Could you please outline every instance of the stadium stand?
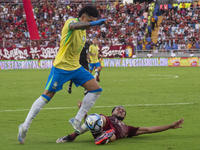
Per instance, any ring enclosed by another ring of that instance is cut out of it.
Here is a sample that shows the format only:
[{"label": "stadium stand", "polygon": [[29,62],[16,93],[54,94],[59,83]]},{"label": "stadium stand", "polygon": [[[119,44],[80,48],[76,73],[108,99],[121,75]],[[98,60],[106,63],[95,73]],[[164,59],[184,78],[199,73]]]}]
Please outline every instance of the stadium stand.
[{"label": "stadium stand", "polygon": [[87,31],[87,40],[90,42],[96,36],[99,40],[99,46],[129,45],[133,44],[137,52],[148,51],[153,51],[157,53],[159,49],[162,52],[170,52],[170,50],[178,50],[179,53],[183,53],[187,50],[193,51],[194,49],[199,51],[200,37],[200,8],[199,3],[182,3],[164,4],[158,5],[153,3],[149,4],[147,2],[141,3],[136,2],[135,4],[122,4],[121,0],[119,2],[103,0],[90,1],[72,0],[70,2],[67,0],[32,0],[34,16],[36,22],[41,40],[30,40],[29,34],[26,21],[26,16],[24,12],[22,0],[4,0],[0,2],[0,47],[34,47],[59,46],[60,36],[61,30],[66,20],[72,17],[77,17],[79,10],[86,5],[95,5],[100,13],[99,18],[107,18],[110,22],[110,26],[93,27]]},{"label": "stadium stand", "polygon": [[[1,42],[0,47],[11,47],[46,46],[59,46],[60,32],[66,20],[71,17],[77,17],[77,13],[80,9],[86,5],[90,4],[96,6],[100,13],[100,18],[108,18],[110,22],[110,26],[107,27],[103,26],[100,28],[94,27],[87,31],[88,39],[89,40],[96,36],[99,40],[100,46],[111,45],[132,44],[141,43],[142,39],[146,39],[146,34],[148,34],[148,28],[151,28],[147,21],[148,17],[149,7],[148,3],[125,4],[112,2],[112,1],[107,2],[102,0],[92,3],[92,1],[88,1],[82,4],[80,0],[69,3],[66,1],[57,1],[55,4],[55,1],[44,1],[34,0],[32,1],[34,16],[38,29],[41,39],[40,41],[29,41],[30,38],[27,26],[26,20],[26,16],[24,12],[23,5],[22,1],[4,1],[4,3],[1,3],[0,12],[1,20],[0,25],[1,29],[0,34],[0,38]],[[133,41],[137,37],[139,41]]]},{"label": "stadium stand", "polygon": [[[163,18],[162,22],[159,28],[158,35],[158,40],[157,42],[158,48],[164,47],[166,51],[173,50],[178,50],[179,53],[183,53],[187,50],[191,50],[192,51],[196,49],[199,49],[200,37],[200,31],[199,33],[200,25],[200,8],[198,4],[199,3],[194,4],[190,3],[183,3],[177,4],[179,3],[176,3],[172,4],[168,4],[168,7],[164,10],[159,9],[162,14]],[[161,3],[160,8],[162,8],[162,4]]]}]

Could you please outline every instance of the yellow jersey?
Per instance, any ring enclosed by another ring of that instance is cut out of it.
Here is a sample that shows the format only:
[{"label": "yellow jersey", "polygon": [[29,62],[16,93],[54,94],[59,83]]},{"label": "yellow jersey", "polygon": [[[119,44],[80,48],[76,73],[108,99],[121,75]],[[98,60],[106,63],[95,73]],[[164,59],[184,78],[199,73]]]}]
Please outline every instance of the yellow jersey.
[{"label": "yellow jersey", "polygon": [[90,57],[91,63],[95,63],[99,62],[98,57],[98,46],[96,46],[92,44],[89,48],[89,53],[92,54],[97,54],[93,56],[94,55],[90,55]]},{"label": "yellow jersey", "polygon": [[81,29],[79,30],[73,30],[69,28],[70,23],[72,23],[79,22],[78,18],[71,18],[66,21],[64,26],[62,30],[61,36],[60,47],[55,59],[54,64],[53,62],[54,67],[65,70],[70,71],[75,70],[81,67],[80,62],[79,64],[80,54],[85,44],[86,40],[86,31]]},{"label": "yellow jersey", "polygon": [[187,46],[189,50],[190,49],[192,48],[192,44],[189,43]]}]

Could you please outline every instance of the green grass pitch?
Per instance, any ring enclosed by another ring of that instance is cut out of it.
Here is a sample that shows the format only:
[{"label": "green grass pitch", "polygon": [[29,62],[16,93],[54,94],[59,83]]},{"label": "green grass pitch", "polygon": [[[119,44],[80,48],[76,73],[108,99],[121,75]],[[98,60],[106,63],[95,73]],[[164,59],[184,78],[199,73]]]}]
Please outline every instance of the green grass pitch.
[{"label": "green grass pitch", "polygon": [[136,127],[141,126],[157,126],[170,124],[184,117],[185,121],[181,129],[170,130],[160,133],[141,135],[136,137],[118,140],[112,143],[98,146],[94,144],[94,140],[92,136],[89,132],[78,137],[75,141],[70,143],[56,144],[55,142],[59,137],[73,133],[73,128],[69,125],[68,120],[76,115],[78,108],[76,108],[78,99],[82,101],[84,89],[80,87],[73,86],[72,95],[68,94],[67,89],[68,83],[65,84],[62,91],[58,92],[33,121],[29,129],[24,145],[19,145],[17,139],[18,127],[25,119],[32,104],[42,93],[48,77],[50,70],[0,70],[0,150],[56,150],[63,149],[74,150],[79,149],[84,150],[93,149],[98,150],[102,149],[149,150],[200,150],[200,116],[200,78],[200,67],[140,67],[138,68],[103,68],[100,78],[101,80],[100,84],[103,89],[102,94],[94,106],[88,113],[101,113],[105,115],[111,115],[112,106],[119,105],[124,105],[127,111],[127,115],[124,121],[127,125],[132,125]]}]

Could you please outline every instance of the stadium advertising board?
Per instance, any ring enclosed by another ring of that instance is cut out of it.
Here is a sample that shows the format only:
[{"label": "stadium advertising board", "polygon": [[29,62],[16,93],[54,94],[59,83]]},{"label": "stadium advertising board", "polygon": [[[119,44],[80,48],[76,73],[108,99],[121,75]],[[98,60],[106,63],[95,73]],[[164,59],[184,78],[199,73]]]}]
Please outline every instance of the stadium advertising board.
[{"label": "stadium advertising board", "polygon": [[56,55],[59,49],[59,47],[33,47],[29,48],[0,48],[0,58],[6,60],[22,60],[26,59],[29,55],[33,58],[34,58],[36,54],[37,55],[39,59],[53,59]]},{"label": "stadium advertising board", "polygon": [[44,69],[51,68],[53,64],[53,60],[52,59],[50,60],[51,59],[46,60],[43,59],[39,60],[6,60],[0,61],[0,70],[5,70],[20,69]]},{"label": "stadium advertising board", "polygon": [[133,45],[122,45],[118,46],[108,46],[100,47],[100,49],[102,57],[107,58],[122,57],[128,58],[132,57],[132,56],[134,53]]},{"label": "stadium advertising board", "polygon": [[168,58],[125,58],[113,59],[109,59],[105,58],[101,60],[101,65],[104,67],[137,67],[154,66],[168,66]]},{"label": "stadium advertising board", "polygon": [[197,57],[176,57],[174,58],[168,58],[168,66],[171,67],[179,67],[177,66],[182,67],[194,67],[199,66],[199,58]]},{"label": "stadium advertising board", "polygon": [[[160,58],[104,58],[100,60],[102,67],[141,67],[156,66],[160,66],[179,67],[177,66],[184,67],[190,67],[199,66],[200,57],[199,59],[198,57],[188,58],[184,57],[184,59],[180,57],[174,58],[158,57]],[[0,63],[0,70],[4,70],[23,69],[44,69],[51,68],[53,64],[53,60],[51,59],[42,59],[40,60],[1,60]]]},{"label": "stadium advertising board", "polygon": [[[33,58],[37,55],[39,59],[53,59],[56,55],[59,49],[59,47],[33,47],[29,48],[0,48],[0,59],[7,60],[22,60],[26,59],[29,55]],[[102,57],[111,58],[116,57],[114,56],[123,57],[132,57],[133,53],[133,46],[129,45],[124,45],[120,46],[110,46],[100,47],[100,50],[102,54]]]}]

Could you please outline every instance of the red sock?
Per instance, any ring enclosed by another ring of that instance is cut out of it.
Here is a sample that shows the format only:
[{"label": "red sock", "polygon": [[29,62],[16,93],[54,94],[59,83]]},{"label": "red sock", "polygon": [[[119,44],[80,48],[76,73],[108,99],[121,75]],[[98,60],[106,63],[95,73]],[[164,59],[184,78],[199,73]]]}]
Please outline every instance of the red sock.
[{"label": "red sock", "polygon": [[70,135],[70,140],[74,140],[79,134],[78,135],[75,131],[74,133]]}]

